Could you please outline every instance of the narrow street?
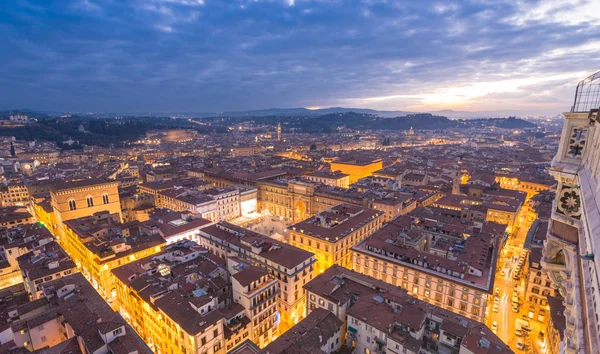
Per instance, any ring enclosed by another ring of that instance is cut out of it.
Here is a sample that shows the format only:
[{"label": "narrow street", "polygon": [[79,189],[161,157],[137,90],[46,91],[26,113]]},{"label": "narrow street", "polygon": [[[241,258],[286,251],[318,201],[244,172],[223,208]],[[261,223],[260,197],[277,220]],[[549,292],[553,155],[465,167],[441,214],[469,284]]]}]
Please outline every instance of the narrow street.
[{"label": "narrow street", "polygon": [[[543,342],[539,335],[541,330],[545,330],[545,326],[535,319],[530,319],[528,306],[525,302],[527,258],[522,256],[527,253],[523,247],[531,222],[524,221],[517,233],[509,238],[498,259],[497,270],[494,286],[494,293],[490,297],[488,304],[486,323],[496,334],[516,352],[539,353],[544,353]],[[521,330],[523,326],[529,326],[531,331]],[[524,347],[518,346],[518,342],[522,343]]]}]

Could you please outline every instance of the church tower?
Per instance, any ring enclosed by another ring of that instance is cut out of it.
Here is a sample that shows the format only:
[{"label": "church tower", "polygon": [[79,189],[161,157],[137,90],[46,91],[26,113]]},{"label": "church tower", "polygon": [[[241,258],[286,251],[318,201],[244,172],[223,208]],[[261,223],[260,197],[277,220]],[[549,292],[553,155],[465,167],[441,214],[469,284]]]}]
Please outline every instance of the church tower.
[{"label": "church tower", "polygon": [[280,142],[281,142],[281,138],[282,132],[281,124],[279,123],[278,122],[277,131],[277,141]]}]

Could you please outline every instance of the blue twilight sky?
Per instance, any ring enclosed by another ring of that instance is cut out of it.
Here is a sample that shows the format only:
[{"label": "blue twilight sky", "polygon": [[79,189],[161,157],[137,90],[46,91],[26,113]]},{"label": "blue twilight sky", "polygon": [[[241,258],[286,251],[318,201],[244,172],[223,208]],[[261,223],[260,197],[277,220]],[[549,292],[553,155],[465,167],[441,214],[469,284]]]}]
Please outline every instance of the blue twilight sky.
[{"label": "blue twilight sky", "polygon": [[153,111],[190,112],[226,111],[280,107],[322,107],[335,106],[422,111],[449,108],[459,110],[518,110],[524,113],[554,114],[570,109],[577,81],[600,68],[600,1],[570,0],[515,1],[481,0],[451,2],[363,0],[72,0],[4,0],[0,9],[0,109],[28,108],[41,110],[72,111],[145,112]]}]

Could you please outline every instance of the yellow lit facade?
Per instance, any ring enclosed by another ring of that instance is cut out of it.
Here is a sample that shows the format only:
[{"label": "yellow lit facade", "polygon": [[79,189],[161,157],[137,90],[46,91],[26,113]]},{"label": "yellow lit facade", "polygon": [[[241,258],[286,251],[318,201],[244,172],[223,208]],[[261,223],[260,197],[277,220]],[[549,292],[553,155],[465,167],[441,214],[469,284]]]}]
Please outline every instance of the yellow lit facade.
[{"label": "yellow lit facade", "polygon": [[340,171],[341,173],[349,175],[349,182],[350,184],[354,183],[360,179],[372,175],[376,171],[383,168],[382,160],[373,160],[375,161],[361,163],[357,162],[331,162],[330,167],[330,171]]},{"label": "yellow lit facade", "polygon": [[370,253],[354,252],[354,261],[353,270],[407,290],[410,295],[418,299],[473,319],[482,322],[485,316],[485,310],[487,305],[488,289],[477,289],[462,282],[458,279],[454,281],[444,274],[434,275],[417,266],[413,268],[401,263],[375,256]]},{"label": "yellow lit facade", "polygon": [[100,295],[111,302],[115,300],[116,293],[115,278],[111,270],[134,261],[154,254],[160,251],[161,247],[166,245],[166,241],[158,245],[153,244],[147,248],[139,248],[132,252],[124,252],[125,256],[115,252],[105,256],[100,255],[88,248],[89,243],[84,243],[83,240],[88,241],[85,236],[80,236],[77,230],[71,228],[65,225],[64,232],[64,236],[58,240],[60,244],[76,264],[81,272],[90,282]]},{"label": "yellow lit facade", "polygon": [[[277,306],[280,316],[279,333],[283,333],[297,323],[306,316],[306,296],[302,286],[314,278],[316,270],[315,266],[316,260],[313,255],[292,247],[284,243],[279,244],[272,239],[268,241],[281,248],[288,247],[288,251],[292,258],[298,259],[298,263],[290,264],[287,259],[280,262],[269,255],[270,251],[263,252],[258,249],[249,252],[242,247],[249,247],[244,244],[244,237],[239,241],[233,232],[233,238],[224,239],[216,236],[216,230],[212,231],[213,225],[199,230],[201,245],[207,248],[212,253],[223,258],[234,256],[254,265],[265,268],[275,277],[279,280],[279,293],[277,297]],[[240,228],[234,230],[240,232],[244,229]],[[298,251],[301,255],[292,255]],[[227,227],[235,227],[229,223]],[[220,229],[219,224],[215,228]],[[245,233],[250,234],[246,229]]]},{"label": "yellow lit facade", "polygon": [[43,223],[49,231],[50,230],[55,236],[57,233],[57,227],[55,215],[53,211],[52,207],[48,201],[45,200],[38,203],[34,202],[32,204],[32,208],[37,221]]},{"label": "yellow lit facade", "polygon": [[527,199],[531,198],[540,192],[544,191],[549,190],[551,186],[547,183],[539,182],[532,181],[520,180],[516,177],[502,176],[497,176],[496,181],[502,189],[517,190],[523,192],[527,194]]},{"label": "yellow lit facade", "polygon": [[352,253],[351,248],[379,229],[383,225],[385,213],[380,212],[367,222],[353,229],[342,237],[325,238],[314,235],[310,235],[302,229],[302,223],[295,225],[288,229],[288,241],[291,245],[308,251],[314,254],[317,261],[316,268],[319,275],[334,264],[342,266],[352,270]]},{"label": "yellow lit facade", "polygon": [[121,212],[121,208],[117,182],[111,182],[90,179],[81,181],[62,183],[54,188],[50,191],[51,201],[58,232],[55,236],[61,237],[64,233],[64,221],[90,216],[98,212],[107,211],[111,214],[118,214],[120,219]]}]

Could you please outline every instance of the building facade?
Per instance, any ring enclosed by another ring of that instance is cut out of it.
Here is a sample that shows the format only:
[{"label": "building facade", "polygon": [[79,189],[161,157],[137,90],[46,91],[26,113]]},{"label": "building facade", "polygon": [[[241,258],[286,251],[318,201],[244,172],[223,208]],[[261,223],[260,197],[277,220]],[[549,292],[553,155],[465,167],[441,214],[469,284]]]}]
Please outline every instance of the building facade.
[{"label": "building facade", "polygon": [[369,160],[351,160],[331,162],[330,167],[330,171],[338,171],[349,176],[349,182],[351,185],[362,178],[369,176],[374,173],[374,172],[383,168],[383,164],[381,159]]},{"label": "building facade", "polygon": [[64,222],[70,220],[90,216],[97,212],[106,211],[112,214],[118,214],[120,220],[121,208],[118,187],[118,182],[112,182],[93,179],[78,181],[56,183],[50,191],[51,203],[57,225],[59,241],[65,231],[64,228]]},{"label": "building facade", "polygon": [[214,254],[224,259],[228,257],[237,257],[253,265],[265,268],[275,277],[279,280],[278,307],[280,318],[280,332],[283,332],[305,317],[306,297],[302,286],[314,277],[316,260],[313,254],[283,242],[277,241],[268,237],[226,222],[220,222],[199,230],[202,245],[208,249]]},{"label": "building facade", "polygon": [[308,219],[293,225],[288,230],[287,240],[291,245],[305,250],[314,254],[317,260],[317,270],[320,274],[335,263],[349,269],[352,269],[352,255],[351,248],[373,233],[380,229],[383,223],[384,213],[376,210],[343,204],[339,204]]},{"label": "building facade", "polygon": [[597,305],[600,301],[600,265],[594,261],[594,252],[600,245],[600,201],[599,195],[600,177],[600,151],[598,147],[600,140],[599,115],[600,97],[589,95],[590,90],[598,90],[600,85],[600,72],[585,79],[578,84],[574,102],[570,112],[564,113],[564,124],[557,153],[552,161],[550,172],[558,182],[557,191],[541,261],[542,268],[546,272],[564,300],[566,326],[563,344],[564,353],[588,353],[596,351],[600,348],[600,309]]}]

